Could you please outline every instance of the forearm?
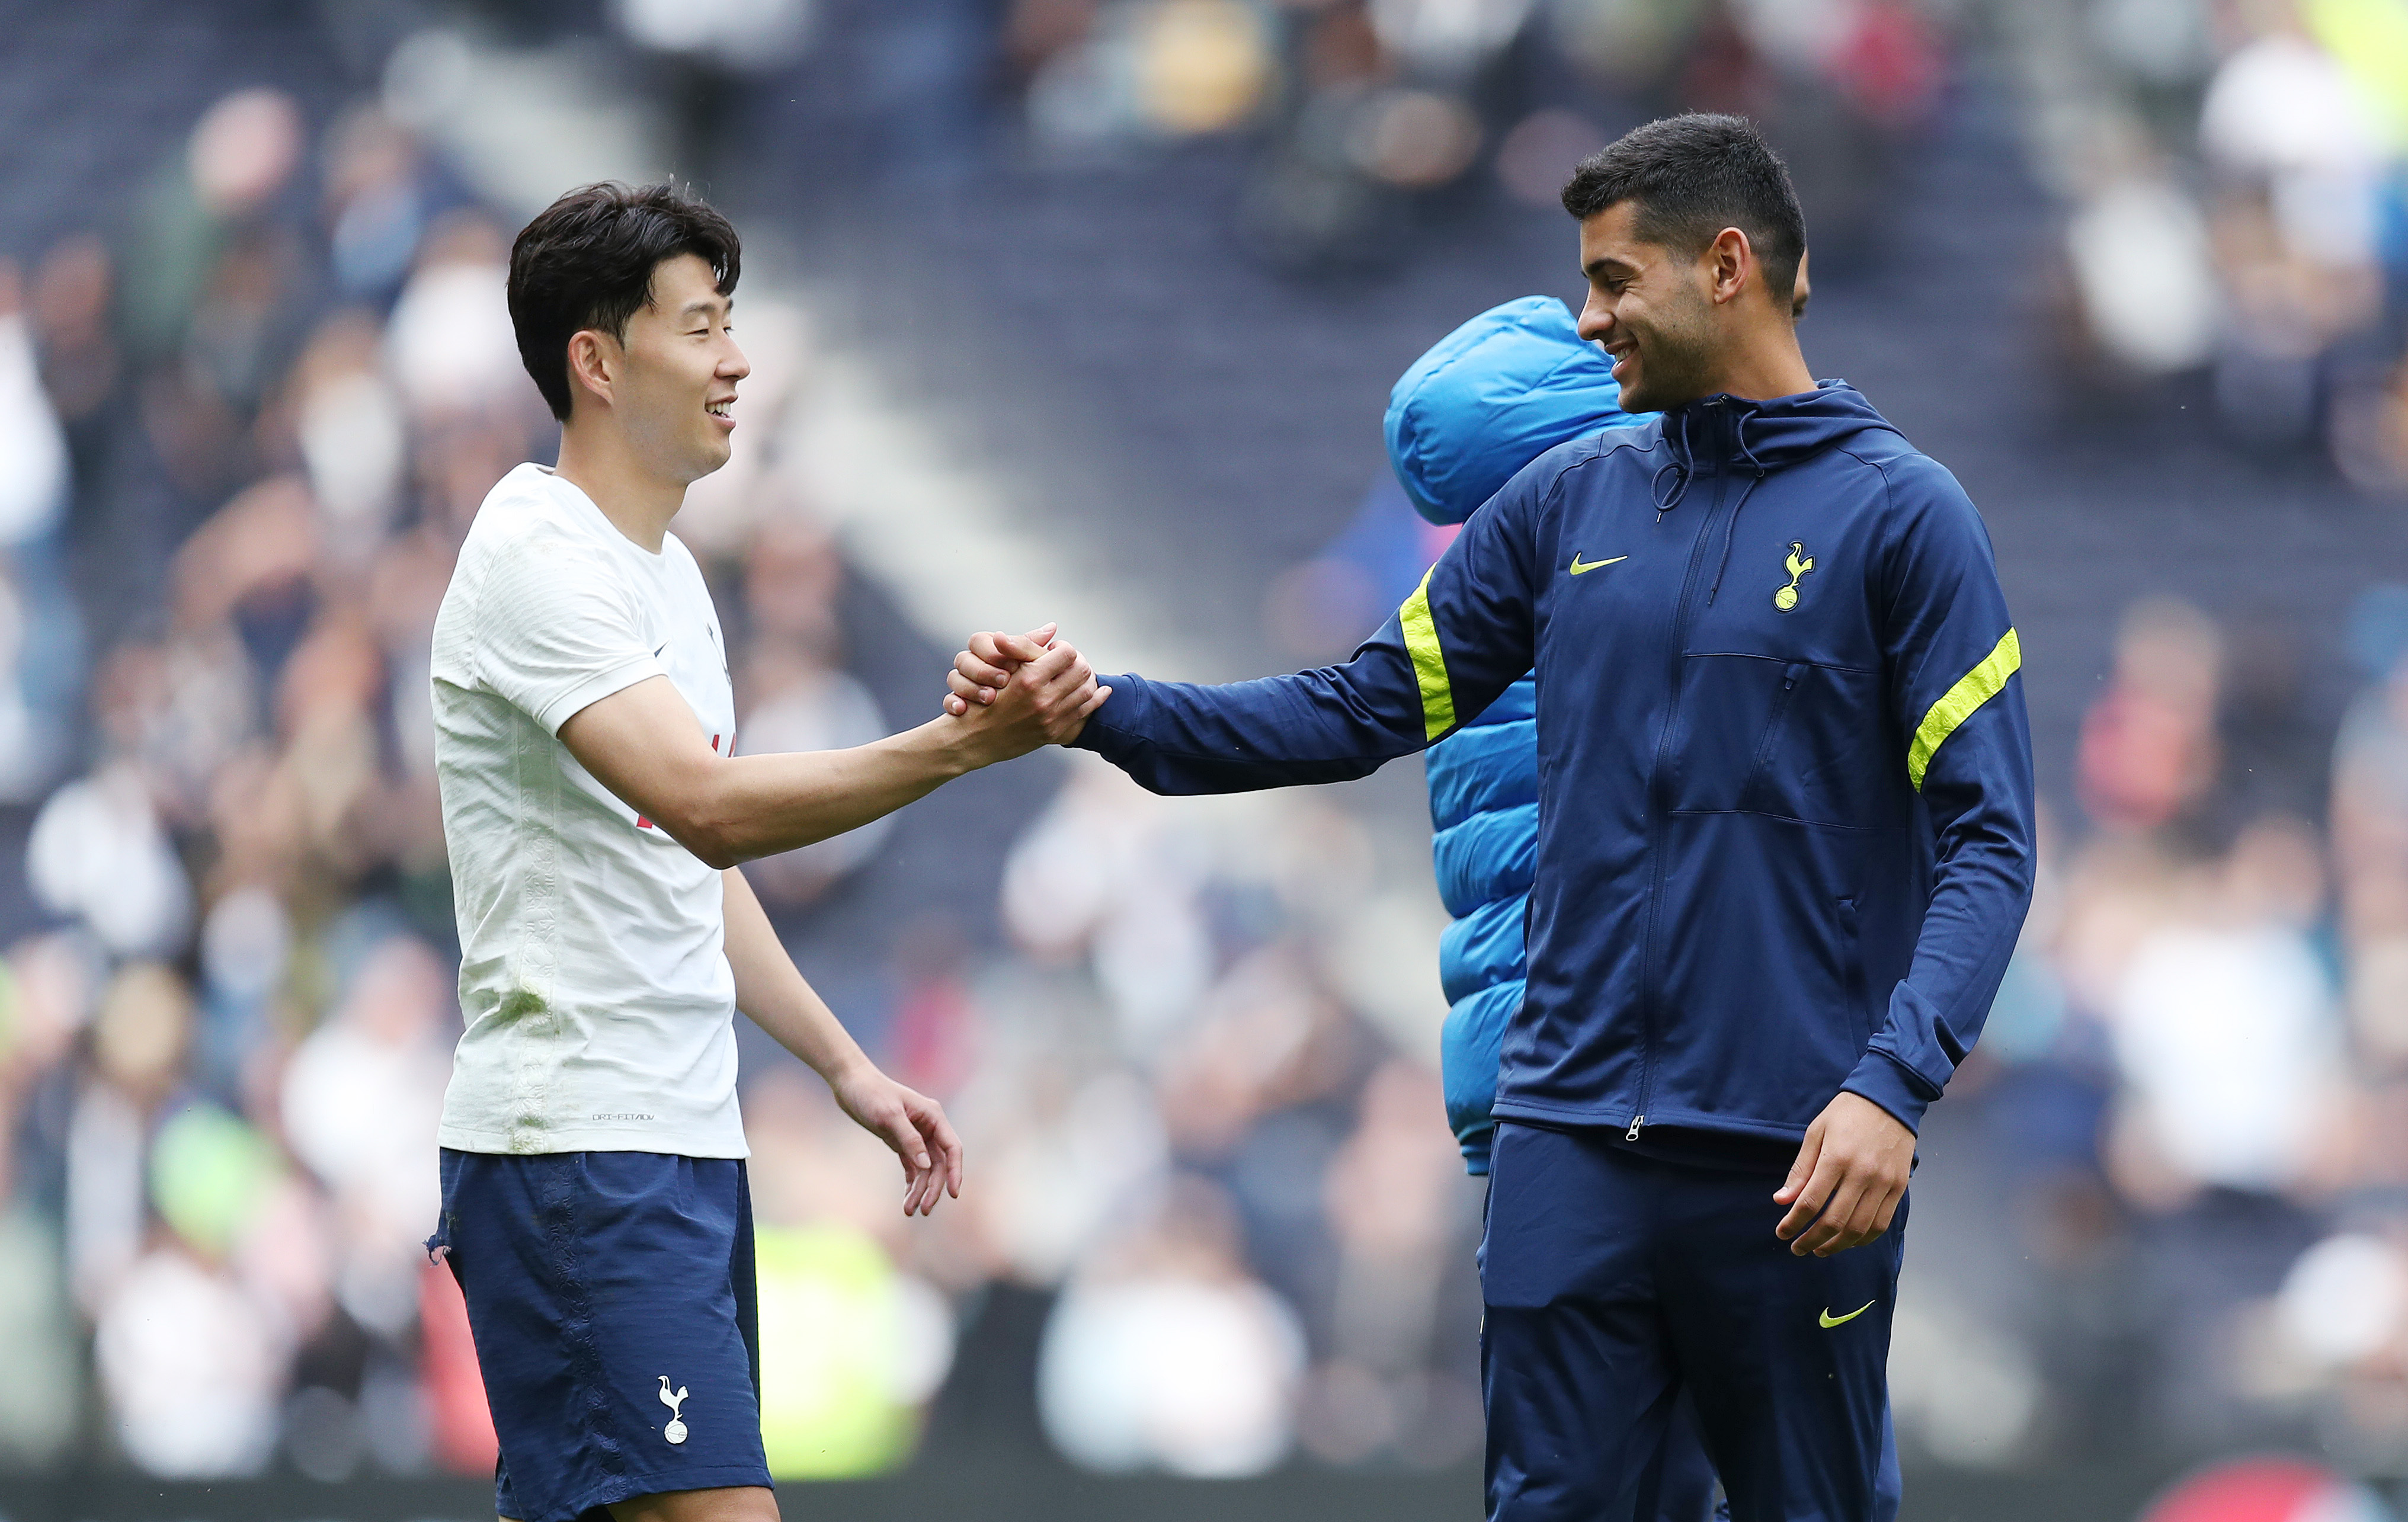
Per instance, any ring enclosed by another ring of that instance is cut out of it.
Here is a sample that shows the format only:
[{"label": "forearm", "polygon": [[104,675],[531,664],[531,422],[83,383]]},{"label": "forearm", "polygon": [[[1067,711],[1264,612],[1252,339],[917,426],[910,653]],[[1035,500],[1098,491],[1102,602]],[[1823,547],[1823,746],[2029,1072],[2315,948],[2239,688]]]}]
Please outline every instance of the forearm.
[{"label": "forearm", "polygon": [[726,866],[795,849],[857,828],[902,807],[984,763],[961,725],[943,718],[897,735],[849,750],[734,756],[709,768],[684,818],[665,822],[677,838],[715,865]]},{"label": "forearm", "polygon": [[1115,677],[1115,704],[1092,719],[1075,744],[1102,754],[1149,790],[1166,794],[1222,793],[1353,780],[1426,743],[1410,667],[1384,652],[1374,652],[1369,661],[1226,685],[1198,685]]},{"label": "forearm", "polygon": [[833,1084],[848,1070],[868,1061],[861,1048],[795,966],[741,871],[732,867],[723,872],[724,901],[724,950],[735,978],[737,1007],[787,1050]]},{"label": "forearm", "polygon": [[1965,784],[1956,789],[1960,811],[1935,810],[1941,864],[1907,976],[1892,992],[1887,1017],[1844,1087],[1879,1104],[1911,1127],[1918,1127],[1924,1107],[1936,1098],[1978,1039],[2021,932],[2032,893],[2035,861],[2028,766],[2015,767],[2011,754],[1987,788]]},{"label": "forearm", "polygon": [[940,718],[915,729],[851,750],[734,757],[718,754],[717,739],[707,743],[693,711],[666,675],[650,677],[587,705],[561,724],[557,737],[580,764],[623,802],[711,867],[723,869],[838,835],[898,809],[971,769],[1025,754],[1041,744],[1068,741],[1102,697],[1075,649],[1061,645],[1015,676],[1003,701],[972,716]]}]

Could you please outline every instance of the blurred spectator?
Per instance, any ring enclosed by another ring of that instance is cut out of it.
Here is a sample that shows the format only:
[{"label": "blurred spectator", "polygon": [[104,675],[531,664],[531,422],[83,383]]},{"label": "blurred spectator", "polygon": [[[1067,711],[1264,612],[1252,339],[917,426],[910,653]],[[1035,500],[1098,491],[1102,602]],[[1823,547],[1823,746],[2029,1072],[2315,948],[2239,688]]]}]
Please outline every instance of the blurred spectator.
[{"label": "blurred spectator", "polygon": [[2112,828],[2149,830],[2167,826],[2207,798],[2219,766],[2214,729],[2221,683],[2221,638],[2212,624],[2187,604],[2167,599],[2143,602],[2128,610],[2118,634],[2112,682],[2085,715],[2078,761],[2078,781],[2085,808],[2096,822]]},{"label": "blurred spectator", "polygon": [[2143,1513],[2140,1522],[2306,1522],[2312,1518],[2333,1518],[2337,1522],[2386,1522],[2392,1513],[2366,1487],[2348,1482],[2322,1465],[2296,1458],[2262,1457],[2222,1462],[2186,1479],[2157,1499]]},{"label": "blurred spectator", "polygon": [[414,937],[393,936],[364,956],[339,1003],[297,1047],[284,1067],[278,1107],[289,1148],[324,1185],[342,1228],[343,1259],[337,1267],[336,1292],[348,1314],[363,1326],[393,1338],[407,1330],[416,1314],[419,1291],[411,1247],[423,1238],[437,1200],[424,1160],[424,1141],[438,1115],[450,1069],[444,1029],[455,1018],[448,969]]},{"label": "blurred spectator", "polygon": [[397,294],[432,219],[458,195],[444,185],[410,134],[375,106],[360,106],[344,115],[325,135],[322,214],[326,225],[334,286],[341,297],[384,308]]},{"label": "blurred spectator", "polygon": [[2228,420],[2257,436],[2286,444],[2309,438],[2319,418],[2319,360],[2334,342],[2369,325],[2380,312],[2381,278],[2376,265],[2377,196],[2384,155],[2377,124],[2354,82],[2332,57],[2287,24],[2272,24],[2224,61],[2208,91],[2200,125],[2200,149],[2222,182],[2215,211],[2217,257],[2230,292],[2225,349],[2218,361],[2217,392]]},{"label": "blurred spectator", "polygon": [[2216,875],[2199,870],[2176,880],[2164,921],[2134,945],[2109,1010],[2115,1053],[2133,1107],[2123,1119],[2117,1175],[2136,1199],[2164,1209],[2201,1185],[2276,1195],[2311,1185],[2329,1163],[2342,1113],[2342,1037],[2325,971],[2306,936],[2323,907],[2323,869],[2313,835],[2290,822],[2268,821],[2244,832]]},{"label": "blurred spectator", "polygon": [[191,923],[191,891],[182,867],[162,829],[140,777],[131,767],[120,765],[58,790],[41,808],[26,848],[25,869],[38,900],[54,912],[79,917],[108,950],[121,955],[163,955],[178,949]]},{"label": "blurred spectator", "polygon": [[277,1390],[283,1347],[263,1314],[234,1284],[175,1248],[164,1248],[148,1255],[127,1271],[100,1313],[95,1339],[96,1361],[116,1418],[117,1435],[130,1456],[147,1472],[169,1477],[214,1477],[255,1472],[265,1464],[277,1442]]},{"label": "blurred spectator", "polygon": [[45,390],[38,370],[33,333],[24,309],[24,295],[17,268],[0,262],[0,543],[16,543],[42,533],[55,523],[64,507],[69,485],[67,451],[57,413]]},{"label": "blurred spectator", "polygon": [[1440,1290],[1477,1211],[1480,1186],[1468,1183],[1448,1133],[1429,1124],[1434,1106],[1443,1113],[1437,1077],[1423,1064],[1391,1058],[1365,1084],[1358,1127],[1331,1159],[1324,1182],[1326,1205],[1338,1250],[1332,1354],[1317,1373],[1309,1443],[1322,1457],[1351,1463],[1382,1453],[1415,1465],[1440,1465],[1466,1457],[1478,1446],[1480,1400],[1459,1359],[1446,1357]]},{"label": "blurred spectator", "polygon": [[1302,1363],[1301,1339],[1289,1308],[1245,1274],[1233,1213],[1226,1198],[1197,1178],[1182,1178],[1139,1211],[1133,1223],[1071,1283],[1049,1323],[1039,1374],[1039,1407],[1049,1434],[1065,1454],[1092,1469],[1121,1470],[1152,1466],[1192,1476],[1229,1476],[1261,1472],[1283,1458],[1291,1440],[1292,1403]]},{"label": "blurred spectator", "polygon": [[509,239],[482,214],[464,209],[449,213],[431,228],[419,249],[414,270],[393,309],[386,336],[391,371],[411,413],[425,425],[479,414],[497,405],[513,402],[523,409],[528,387],[512,336],[505,294],[508,274]]},{"label": "blurred spectator", "polygon": [[49,398],[62,419],[74,424],[90,416],[114,391],[120,373],[119,349],[109,321],[115,273],[106,243],[89,235],[64,240],[44,257],[32,284],[30,312]]}]

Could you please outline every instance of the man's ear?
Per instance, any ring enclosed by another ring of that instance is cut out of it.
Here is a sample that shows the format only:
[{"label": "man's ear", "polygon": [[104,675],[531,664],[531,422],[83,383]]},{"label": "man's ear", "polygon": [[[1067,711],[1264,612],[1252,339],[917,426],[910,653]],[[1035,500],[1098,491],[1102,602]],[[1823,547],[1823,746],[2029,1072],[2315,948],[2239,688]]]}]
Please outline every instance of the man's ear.
[{"label": "man's ear", "polygon": [[593,329],[582,329],[572,335],[567,347],[568,370],[572,392],[582,392],[609,406],[614,399],[615,383],[624,355],[620,346],[607,335]]},{"label": "man's ear", "polygon": [[1726,227],[1709,245],[1704,255],[1710,297],[1717,304],[1728,303],[1762,277],[1746,233],[1735,227]]}]

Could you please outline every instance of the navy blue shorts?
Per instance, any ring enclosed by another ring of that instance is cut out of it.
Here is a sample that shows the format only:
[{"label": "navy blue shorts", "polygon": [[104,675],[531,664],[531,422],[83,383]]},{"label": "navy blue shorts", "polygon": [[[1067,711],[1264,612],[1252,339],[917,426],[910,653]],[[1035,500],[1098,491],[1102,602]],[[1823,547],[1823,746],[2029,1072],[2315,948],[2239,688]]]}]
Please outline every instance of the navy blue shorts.
[{"label": "navy blue shorts", "polygon": [[441,1151],[441,1216],[428,1251],[444,1248],[463,1292],[498,1442],[496,1513],[524,1522],[570,1522],[633,1497],[677,1490],[770,1485],[760,1431],[753,1238],[744,1162],[633,1152],[501,1156]]},{"label": "navy blue shorts", "polygon": [[1508,1122],[1498,1127],[1482,1263],[1484,1313],[1481,1349],[1488,1432],[1486,1484],[1490,1522],[1645,1522],[1664,1515],[1680,1453],[1674,1412],[1684,1395],[1735,1522],[1894,1522],[1900,1500],[1887,1400],[1885,1367],[1907,1210],[1902,1200],[1888,1232],[1874,1242],[1825,1258],[1798,1257],[1773,1233],[1785,1210],[1771,1201],[1780,1175],[1678,1162],[1635,1154],[1612,1131],[1559,1131]]}]

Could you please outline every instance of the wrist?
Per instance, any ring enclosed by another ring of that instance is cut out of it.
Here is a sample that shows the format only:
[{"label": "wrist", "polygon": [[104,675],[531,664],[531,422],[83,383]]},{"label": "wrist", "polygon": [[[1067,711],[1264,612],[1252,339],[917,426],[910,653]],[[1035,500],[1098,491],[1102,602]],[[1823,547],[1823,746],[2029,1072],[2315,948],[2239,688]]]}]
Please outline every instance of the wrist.
[{"label": "wrist", "polygon": [[1842,1092],[1853,1094],[1885,1112],[1911,1134],[1919,1133],[1919,1127],[1931,1098],[1918,1092],[1906,1071],[1885,1053],[1875,1050],[1867,1052],[1842,1086]]},{"label": "wrist", "polygon": [[857,1045],[848,1041],[849,1050],[836,1055],[818,1071],[832,1092],[840,1095],[865,1079],[878,1075],[879,1069]]},{"label": "wrist", "polygon": [[917,733],[924,738],[929,757],[943,780],[950,781],[992,764],[1000,757],[988,754],[991,747],[966,719],[947,715],[929,722]]}]

